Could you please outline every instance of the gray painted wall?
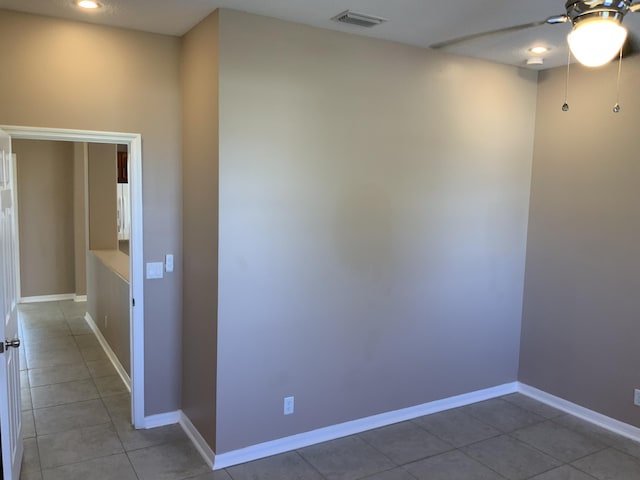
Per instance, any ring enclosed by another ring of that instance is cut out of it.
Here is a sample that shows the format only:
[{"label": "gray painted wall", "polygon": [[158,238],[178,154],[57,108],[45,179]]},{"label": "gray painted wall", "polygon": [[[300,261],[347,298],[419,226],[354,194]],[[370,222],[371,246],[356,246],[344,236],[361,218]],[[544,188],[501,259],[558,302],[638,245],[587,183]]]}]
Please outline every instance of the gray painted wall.
[{"label": "gray painted wall", "polygon": [[[220,218],[216,453],[223,452],[333,424],[515,381],[517,373],[537,77],[535,73],[226,10],[220,11],[220,79],[219,90]],[[295,395],[296,414],[283,417],[283,396]]]},{"label": "gray painted wall", "polygon": [[130,330],[129,307],[129,282],[117,274],[90,251],[87,255],[87,283],[88,295],[87,310],[126,372],[131,376],[130,365]]},{"label": "gray painted wall", "polygon": [[73,211],[74,219],[74,252],[75,274],[75,294],[83,296],[87,294],[86,282],[87,231],[86,228],[86,202],[85,193],[87,180],[86,179],[86,167],[87,143],[73,143],[73,160],[74,164],[73,175],[74,191],[73,195],[74,201]]},{"label": "gray painted wall", "polygon": [[183,244],[184,248],[183,321],[183,368],[182,409],[211,447],[215,449],[217,321],[218,267],[218,15],[217,10],[183,37],[182,50],[183,137]]},{"label": "gray painted wall", "polygon": [[89,250],[118,250],[117,225],[117,144],[104,144],[88,143],[88,152],[87,174],[88,182],[88,218]]},{"label": "gray painted wall", "polygon": [[27,297],[63,294],[73,294],[75,290],[74,231],[74,168],[73,143],[44,141],[14,140],[12,147],[17,159],[17,177],[21,297]]},{"label": "gray painted wall", "polygon": [[540,74],[533,169],[519,379],[525,383],[632,425],[640,426],[639,411],[633,404],[633,389],[640,387],[640,329],[637,322],[640,309],[640,216],[637,209],[640,204],[640,164],[636,142],[640,96],[635,92],[640,72],[640,58],[631,58],[623,62],[620,99],[623,111],[614,115],[616,65],[601,69],[572,68],[569,100],[571,108],[568,113],[561,112],[565,85],[565,73],[562,68]]},{"label": "gray painted wall", "polygon": [[[0,10],[0,55],[5,70],[12,74],[3,76],[3,87],[0,91],[0,124],[141,133],[142,137],[144,224],[144,262],[161,261],[167,253],[179,253],[182,248],[181,219],[181,108],[179,64],[180,38],[99,26]],[[180,408],[181,363],[182,265],[177,260],[174,273],[161,280],[145,281],[145,414],[149,415],[175,411]]]}]

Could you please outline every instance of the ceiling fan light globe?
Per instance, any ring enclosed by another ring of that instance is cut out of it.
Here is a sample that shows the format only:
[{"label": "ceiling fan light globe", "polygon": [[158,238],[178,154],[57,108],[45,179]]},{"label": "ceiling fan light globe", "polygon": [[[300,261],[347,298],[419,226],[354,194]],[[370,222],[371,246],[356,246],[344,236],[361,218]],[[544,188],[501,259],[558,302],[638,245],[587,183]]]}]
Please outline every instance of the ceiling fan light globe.
[{"label": "ceiling fan light globe", "polygon": [[567,38],[572,53],[577,60],[582,64],[589,67],[598,67],[609,63],[612,59],[618,55],[627,37],[627,30],[617,21],[611,19],[601,18],[587,19],[577,22]]}]

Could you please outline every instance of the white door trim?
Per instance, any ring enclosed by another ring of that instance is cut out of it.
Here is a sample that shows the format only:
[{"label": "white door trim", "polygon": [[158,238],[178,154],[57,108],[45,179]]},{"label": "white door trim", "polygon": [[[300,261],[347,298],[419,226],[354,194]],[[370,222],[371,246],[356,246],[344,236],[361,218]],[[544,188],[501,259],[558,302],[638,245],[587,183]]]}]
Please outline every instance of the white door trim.
[{"label": "white door trim", "polygon": [[[12,196],[14,211],[14,237],[15,243],[14,250],[15,273],[16,281],[16,298],[19,303],[22,299],[21,288],[21,279],[20,274],[21,270],[20,265],[20,246],[19,223],[19,210],[17,192],[17,181],[13,189]],[[11,159],[14,175],[16,175],[17,169],[15,152],[11,154]]]},{"label": "white door trim", "polygon": [[135,308],[130,304],[130,342],[132,395],[132,422],[136,429],[145,427],[144,397],[144,284],[143,229],[142,163],[141,135],[132,133],[108,132],[82,130],[13,126],[4,126],[0,125],[0,129],[16,139],[21,139],[123,144],[128,145],[130,154],[131,222],[130,267],[130,298],[135,300]]}]

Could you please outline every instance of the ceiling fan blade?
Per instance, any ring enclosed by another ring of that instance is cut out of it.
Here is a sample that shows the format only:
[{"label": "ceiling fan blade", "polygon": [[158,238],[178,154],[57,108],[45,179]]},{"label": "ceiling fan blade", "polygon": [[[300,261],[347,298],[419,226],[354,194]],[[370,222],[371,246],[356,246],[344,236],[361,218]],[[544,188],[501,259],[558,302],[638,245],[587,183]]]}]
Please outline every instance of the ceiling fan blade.
[{"label": "ceiling fan blade", "polygon": [[455,45],[479,39],[527,29],[547,24],[552,24],[565,23],[570,19],[565,15],[556,15],[548,18],[544,20],[508,27],[460,37],[431,45],[430,47],[434,49],[441,49]]}]

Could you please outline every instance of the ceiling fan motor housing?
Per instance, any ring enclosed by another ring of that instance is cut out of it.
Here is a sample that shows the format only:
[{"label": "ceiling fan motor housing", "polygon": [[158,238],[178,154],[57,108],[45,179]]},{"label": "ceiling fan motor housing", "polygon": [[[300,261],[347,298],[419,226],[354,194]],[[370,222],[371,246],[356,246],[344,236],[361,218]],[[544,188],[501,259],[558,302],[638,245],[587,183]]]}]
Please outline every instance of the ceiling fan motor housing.
[{"label": "ceiling fan motor housing", "polygon": [[630,9],[632,0],[568,0],[565,6],[567,15],[573,24],[589,18],[597,17],[610,19],[621,23],[625,15]]}]

